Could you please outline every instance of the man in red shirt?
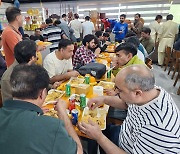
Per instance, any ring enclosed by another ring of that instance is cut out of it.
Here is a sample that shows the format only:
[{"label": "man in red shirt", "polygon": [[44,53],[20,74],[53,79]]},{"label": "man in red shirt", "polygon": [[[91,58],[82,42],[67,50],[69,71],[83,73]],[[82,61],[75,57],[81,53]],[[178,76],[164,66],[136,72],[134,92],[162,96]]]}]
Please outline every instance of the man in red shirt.
[{"label": "man in red shirt", "polygon": [[15,59],[14,56],[14,48],[16,44],[20,41],[22,41],[22,37],[21,34],[18,29],[20,28],[18,27],[22,27],[23,23],[22,15],[21,14],[21,10],[15,7],[8,7],[6,10],[6,17],[8,21],[9,24],[5,29],[2,34],[2,40],[3,48],[5,55],[5,59],[8,67],[13,63]]}]

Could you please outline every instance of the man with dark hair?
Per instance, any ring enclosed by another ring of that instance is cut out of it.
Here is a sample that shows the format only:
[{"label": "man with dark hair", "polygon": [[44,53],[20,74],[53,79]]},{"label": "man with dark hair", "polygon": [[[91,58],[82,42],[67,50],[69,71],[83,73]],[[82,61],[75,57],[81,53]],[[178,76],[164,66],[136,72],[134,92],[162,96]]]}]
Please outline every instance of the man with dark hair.
[{"label": "man with dark hair", "polygon": [[[95,49],[98,48],[100,49],[100,52],[104,52],[109,44],[111,43],[108,41],[109,35],[108,33],[104,33],[101,31],[97,31],[95,34],[96,38],[97,36],[98,41],[97,45]],[[95,51],[97,51],[96,49]]]},{"label": "man with dark hair", "polygon": [[57,81],[64,81],[69,79],[72,77],[76,77],[80,74],[76,71],[73,71],[72,60],[72,58],[74,47],[73,43],[70,40],[66,39],[61,39],[59,43],[58,50],[52,52],[45,57],[43,65],[44,67],[47,71],[49,75],[50,79],[50,83],[54,83]]},{"label": "man with dark hair", "polygon": [[151,30],[151,34],[150,34],[155,44],[156,42],[156,41],[158,33],[160,26],[160,24],[162,20],[162,15],[157,15],[155,19],[155,21],[151,22],[149,26],[149,27]]},{"label": "man with dark hair", "polygon": [[58,49],[58,44],[61,39],[67,39],[67,38],[63,31],[62,31],[60,27],[56,26],[53,25],[53,23],[52,19],[48,18],[47,20],[46,18],[46,24],[48,25],[43,31],[43,36],[46,42],[47,41],[48,41],[52,43],[52,45],[50,47],[50,52],[53,52],[54,50]]},{"label": "man with dark hair", "polygon": [[44,41],[44,39],[42,35],[41,34],[41,28],[36,28],[33,36],[32,34],[30,37],[31,40],[38,41],[36,40]]},{"label": "man with dark hair", "polygon": [[149,55],[151,52],[152,52],[155,46],[155,44],[153,40],[152,39],[150,33],[151,35],[151,29],[147,27],[143,27],[141,34],[140,43],[143,45]]},{"label": "man with dark hair", "polygon": [[14,63],[6,70],[2,77],[1,82],[1,90],[2,100],[4,101],[10,99],[12,99],[12,95],[10,81],[10,76],[15,66],[17,66],[19,64],[27,64],[25,63],[31,64],[35,63],[37,59],[36,56],[36,43],[34,41],[30,40],[24,40],[18,43],[17,43],[14,49],[14,53],[15,59]]},{"label": "man with dark hair", "polygon": [[74,14],[74,20],[70,21],[69,25],[71,29],[72,28],[74,31],[74,36],[76,37],[76,41],[79,42],[80,42],[80,40],[82,33],[82,23],[77,19],[79,19],[79,15],[78,14]]},{"label": "man with dark hair", "polygon": [[173,20],[173,16],[172,14],[168,14],[166,19],[168,20],[162,24],[159,30],[157,39],[159,43],[158,50],[158,63],[159,65],[163,65],[164,61],[165,53],[165,49],[167,46],[173,48],[173,46],[176,34],[178,34],[179,28],[178,29],[178,24],[172,21]]},{"label": "man with dark hair", "polygon": [[83,39],[86,35],[90,34],[94,34],[93,33],[95,30],[94,24],[90,21],[90,17],[88,16],[85,17],[85,22],[82,23]]},{"label": "man with dark hair", "polygon": [[121,43],[122,41],[125,37],[128,31],[128,24],[126,23],[125,22],[126,15],[125,14],[121,14],[120,17],[120,22],[116,23],[113,29],[113,33],[115,34],[115,41]]},{"label": "man with dark hair", "polygon": [[47,90],[49,83],[49,77],[46,70],[40,66],[36,65],[17,65],[14,69],[11,75],[10,81],[12,88],[12,92],[13,100],[8,100],[3,103],[3,106],[0,110],[0,153],[4,154],[8,154],[12,153],[16,154],[35,153],[50,153],[57,154],[61,153],[66,154],[73,154],[78,153],[82,154],[82,146],[78,137],[72,125],[70,120],[67,115],[66,110],[66,103],[62,100],[58,100],[55,106],[56,110],[57,110],[59,119],[43,115],[42,106],[44,102],[47,95]]},{"label": "man with dark hair", "polygon": [[22,15],[21,14],[21,10],[15,7],[8,7],[6,10],[5,14],[9,24],[5,29],[2,34],[2,39],[3,49],[5,54],[5,58],[7,66],[8,67],[13,63],[15,59],[14,54],[14,48],[16,44],[20,41],[22,41],[22,36],[18,29],[20,28],[18,27],[22,27],[23,23]]},{"label": "man with dark hair", "polygon": [[141,16],[138,12],[136,15],[135,13],[134,19],[135,17],[134,23],[135,24],[131,25],[131,30],[136,33],[137,37],[140,38],[141,37],[141,33],[143,26],[143,24],[140,19],[141,17]]},{"label": "man with dark hair", "polygon": [[170,95],[165,90],[160,87],[155,86],[155,79],[152,71],[143,65],[131,65],[121,70],[118,74],[115,79],[115,86],[116,96],[103,96],[90,99],[88,103],[88,107],[92,110],[104,104],[104,103],[111,106],[121,109],[128,109],[128,113],[126,118],[123,123],[120,127],[120,131],[118,135],[118,145],[113,144],[107,137],[103,135],[98,125],[91,121],[89,121],[89,124],[82,122],[79,125],[80,129],[90,137],[95,140],[103,148],[106,153],[110,154],[124,154],[128,153],[132,154],[163,153],[179,153],[180,149],[180,112],[178,108]]},{"label": "man with dark hair", "polygon": [[78,48],[74,55],[73,60],[73,65],[75,69],[77,69],[82,66],[83,66],[93,61],[93,59],[94,61],[97,54],[95,51],[95,54],[92,50],[96,47],[95,42],[95,36],[91,34],[88,35],[86,35],[83,40],[82,43],[83,45]]}]

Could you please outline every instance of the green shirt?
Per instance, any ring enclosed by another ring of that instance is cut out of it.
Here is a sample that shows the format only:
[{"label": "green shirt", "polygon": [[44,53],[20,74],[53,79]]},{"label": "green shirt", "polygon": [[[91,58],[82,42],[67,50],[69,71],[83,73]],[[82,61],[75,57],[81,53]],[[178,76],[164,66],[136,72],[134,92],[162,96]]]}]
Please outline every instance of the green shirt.
[{"label": "green shirt", "polygon": [[42,109],[32,103],[16,100],[10,100],[5,102],[4,102],[3,106],[0,110],[0,154],[75,154],[77,150],[77,146],[74,140],[70,137],[65,129],[63,122],[61,120],[43,115]]},{"label": "green shirt", "polygon": [[140,60],[136,54],[134,57],[133,55],[133,58],[125,65],[120,68],[116,69],[115,68],[112,72],[115,77],[119,71],[124,68],[131,65],[136,64],[145,64],[141,59]]}]

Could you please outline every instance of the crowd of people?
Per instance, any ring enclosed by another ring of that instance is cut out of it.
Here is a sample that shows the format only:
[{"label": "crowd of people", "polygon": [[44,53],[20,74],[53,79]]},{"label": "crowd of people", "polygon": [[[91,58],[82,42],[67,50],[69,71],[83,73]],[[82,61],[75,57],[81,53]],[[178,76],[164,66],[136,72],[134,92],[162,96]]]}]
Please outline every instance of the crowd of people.
[{"label": "crowd of people", "polygon": [[[83,122],[78,123],[79,129],[93,140],[88,139],[88,154],[97,153],[97,145],[99,145],[101,154],[106,153],[180,153],[180,112],[170,95],[162,88],[155,85],[155,79],[153,73],[145,64],[146,59],[154,50],[158,50],[158,64],[163,65],[165,49],[167,45],[171,47],[176,46],[180,39],[174,44],[176,34],[180,31],[178,25],[173,20],[173,15],[169,14],[166,19],[167,21],[160,25],[162,19],[162,15],[157,15],[154,22],[149,25],[149,27],[145,27],[140,14],[135,14],[133,24],[126,24],[126,14],[120,15],[120,20],[115,25],[113,29],[108,28],[103,31],[95,29],[94,25],[90,20],[89,16],[85,16],[85,22],[80,23],[78,14],[74,14],[74,19],[68,23],[64,13],[61,18],[54,21],[50,18],[46,19],[46,25],[42,28],[37,28],[33,36],[23,35],[17,30],[22,27],[23,21],[21,10],[14,7],[8,7],[5,13],[9,24],[2,33],[0,43],[0,47],[3,47],[5,58],[0,54],[1,91],[3,106],[0,110],[0,153],[56,153],[79,154],[83,153],[83,148],[80,140],[74,129],[70,120],[66,112],[66,102],[59,99],[55,105],[55,110],[57,111],[59,119],[42,115],[46,112],[42,105],[46,98],[48,89],[55,88],[71,78],[79,75],[78,69],[90,63],[94,63],[101,53],[111,44],[113,40],[118,43],[115,49],[115,56],[112,60],[112,72],[115,78],[115,88],[112,90],[106,90],[106,96],[97,97],[89,100],[87,105],[92,110],[101,105],[106,104],[110,106],[107,118],[122,120],[123,124],[108,123],[105,131],[101,131],[98,125],[90,120],[88,124]],[[38,45],[37,41],[44,41],[51,42],[50,49],[50,53],[43,59],[37,55],[46,48],[44,45]],[[74,42],[79,42],[80,44],[75,48]],[[36,62],[41,59],[40,65]]]}]

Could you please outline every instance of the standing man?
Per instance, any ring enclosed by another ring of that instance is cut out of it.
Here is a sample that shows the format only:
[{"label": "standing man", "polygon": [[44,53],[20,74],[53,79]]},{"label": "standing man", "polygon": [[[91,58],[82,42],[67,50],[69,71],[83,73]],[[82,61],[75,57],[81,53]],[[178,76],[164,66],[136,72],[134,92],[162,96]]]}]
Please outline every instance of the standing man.
[{"label": "standing man", "polygon": [[90,34],[94,34],[93,33],[95,30],[94,24],[90,21],[90,17],[88,16],[85,17],[85,22],[82,23],[83,37],[83,39],[86,35]]},{"label": "standing man", "polygon": [[143,26],[143,24],[140,20],[141,16],[138,12],[136,15],[135,13],[134,19],[135,17],[134,24],[129,26],[131,27],[131,29],[135,34],[136,32],[136,34],[138,37],[139,39],[141,37],[141,33]]},{"label": "standing man", "polygon": [[157,15],[155,19],[155,21],[151,22],[149,26],[149,27],[151,30],[151,35],[150,33],[152,40],[153,38],[154,43],[156,43],[156,41],[159,29],[161,25],[160,24],[162,20],[162,15]]},{"label": "standing man", "polygon": [[122,41],[125,37],[128,31],[128,24],[124,22],[126,17],[126,15],[125,14],[121,14],[120,17],[120,22],[116,23],[114,27],[113,32],[115,35],[115,41],[121,43]]},{"label": "standing man", "polygon": [[8,67],[13,63],[15,59],[14,56],[14,48],[16,44],[20,41],[22,41],[22,36],[18,29],[20,28],[18,27],[22,27],[23,23],[22,15],[21,14],[21,10],[15,7],[8,7],[6,10],[6,17],[8,21],[9,24],[5,29],[2,34],[2,39],[3,49],[5,54],[5,58],[7,66]]},{"label": "standing man", "polygon": [[0,154],[28,154],[39,153],[43,154],[47,153],[52,154],[57,154],[61,153],[66,154],[82,154],[83,152],[81,143],[78,137],[66,112],[66,102],[59,100],[55,106],[59,118],[50,117],[43,115],[42,106],[44,102],[47,95],[47,91],[49,83],[49,77],[45,69],[40,66],[36,65],[28,65],[19,65],[15,67],[11,75],[10,81],[12,88],[12,92],[13,100],[8,100],[3,103],[3,107],[0,110]]},{"label": "standing man", "polygon": [[173,46],[173,45],[175,38],[176,34],[178,34],[178,24],[172,21],[173,20],[173,16],[172,14],[168,14],[166,19],[167,21],[161,25],[161,26],[158,33],[158,37],[157,39],[159,43],[158,52],[158,63],[159,65],[163,65],[164,61],[165,53],[165,48],[168,46],[172,48]]},{"label": "standing man", "polygon": [[52,19],[48,18],[47,20],[46,18],[46,23],[48,26],[44,29],[43,34],[43,38],[44,36],[45,41],[48,41],[52,43],[52,45],[50,47],[50,52],[52,52],[57,49],[58,49],[58,44],[61,39],[67,39],[66,35],[64,33],[60,28],[61,27],[55,26],[54,27],[53,23]]},{"label": "standing man", "polygon": [[140,43],[143,45],[149,55],[151,52],[152,52],[155,46],[155,44],[153,40],[153,38],[152,40],[150,33],[151,35],[151,29],[147,27],[143,27],[141,34]]},{"label": "standing man", "polygon": [[62,19],[61,19],[59,24],[58,25],[65,34],[69,40],[70,38],[70,29],[67,23],[67,18],[66,14],[63,14],[62,17]]},{"label": "standing man", "polygon": [[70,21],[69,25],[71,29],[72,28],[74,31],[74,36],[76,37],[76,41],[79,42],[80,42],[80,40],[82,33],[82,23],[77,19],[79,19],[79,15],[78,14],[74,14],[74,20]]},{"label": "standing man", "polygon": [[71,78],[72,77],[76,77],[80,74],[76,71],[73,71],[72,60],[72,58],[74,47],[73,43],[70,40],[66,39],[61,39],[59,43],[58,50],[54,51],[47,55],[44,61],[43,65],[44,67],[47,71],[49,75],[50,79],[50,83],[55,83],[55,82],[67,80]]}]

